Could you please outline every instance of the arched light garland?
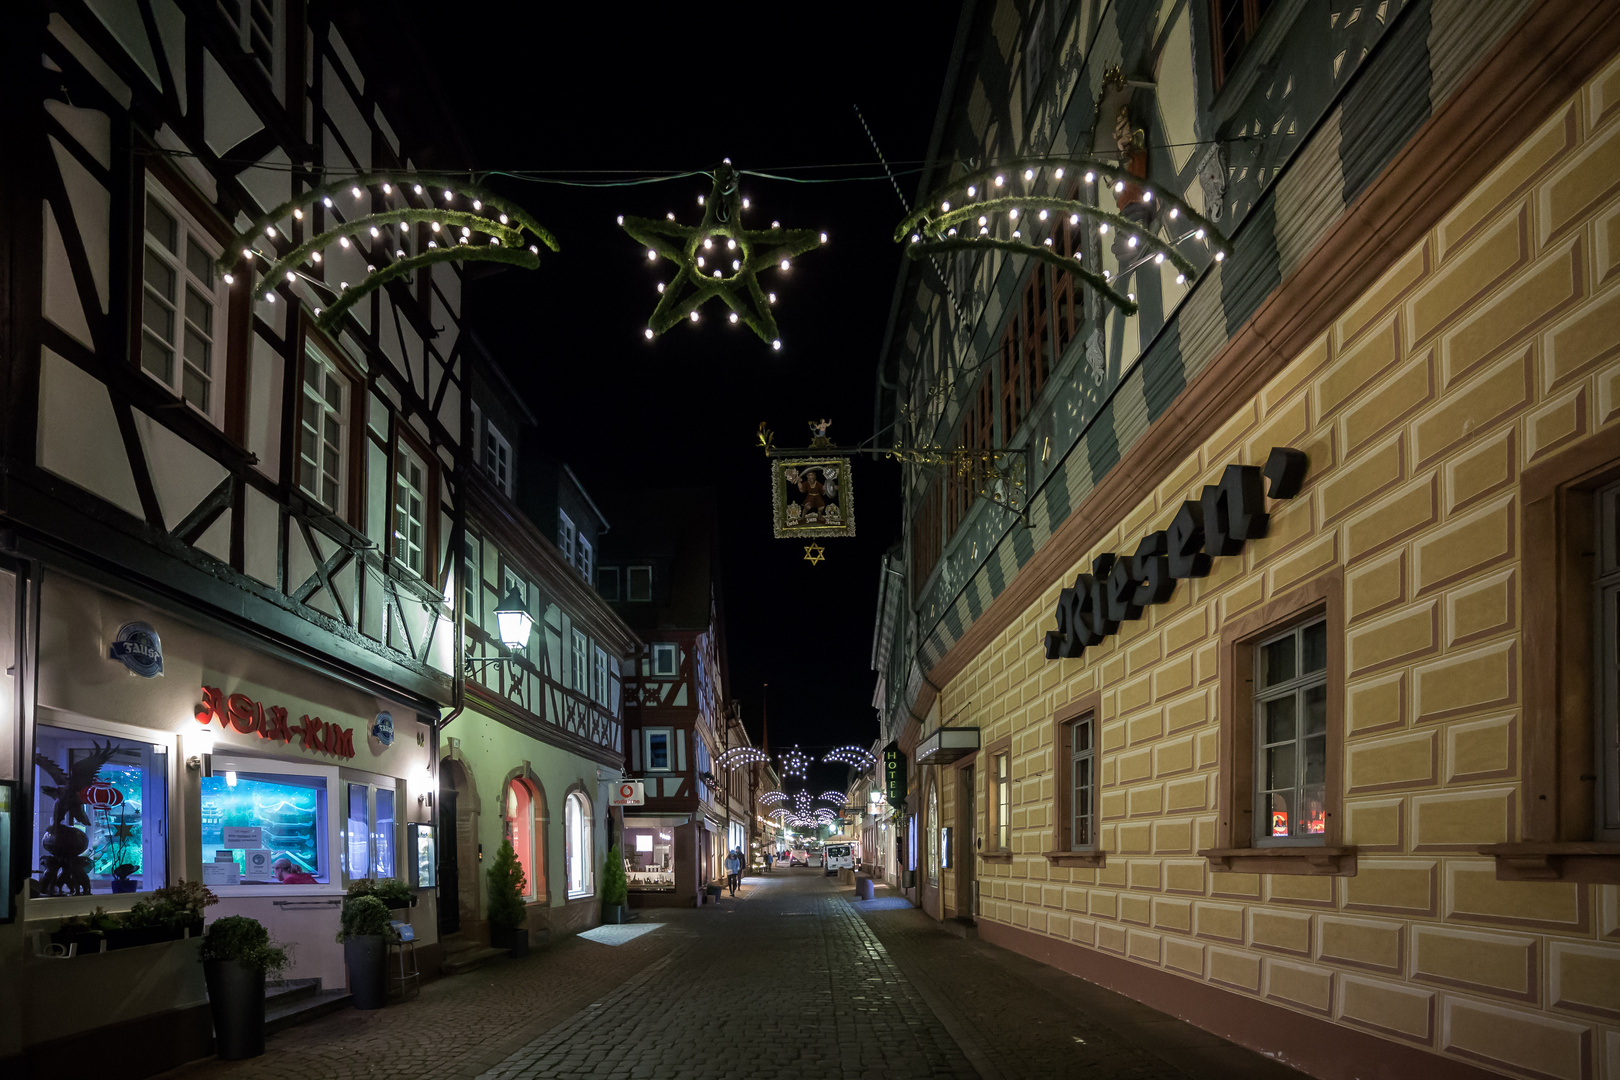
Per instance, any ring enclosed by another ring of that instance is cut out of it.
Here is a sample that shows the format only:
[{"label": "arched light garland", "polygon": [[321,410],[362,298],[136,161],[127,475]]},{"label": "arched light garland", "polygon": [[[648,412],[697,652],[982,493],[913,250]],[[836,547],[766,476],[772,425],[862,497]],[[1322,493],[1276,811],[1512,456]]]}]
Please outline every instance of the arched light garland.
[{"label": "arched light garland", "polygon": [[[1228,243],[1215,227],[1172,192],[1131,173],[1124,165],[1087,158],[1019,158],[967,174],[934,191],[895,229],[894,240],[903,244],[908,257],[991,248],[1034,256],[1078,277],[1128,316],[1138,311],[1134,294],[1116,291],[1109,270],[1092,271],[1082,265],[1082,251],[1067,259],[1054,250],[1051,234],[1038,242],[1033,233],[1056,226],[1065,216],[1073,226],[1087,220],[1102,235],[1115,228],[1128,238],[1129,249],[1140,253],[1137,260],[1119,273],[1121,278],[1143,264],[1170,261],[1178,271],[1178,285],[1200,271],[1181,249],[1185,244],[1219,262],[1225,258]],[[1154,215],[1170,235],[1163,239],[1152,225],[1107,211],[1083,198],[1088,193],[1095,199],[1103,185],[1120,194],[1128,184],[1142,190],[1144,201],[1164,208]],[[1038,190],[1049,176],[1055,186],[1073,174],[1081,177],[1081,199],[1065,199],[1056,192],[1044,196]]]},{"label": "arched light garland", "polygon": [[662,221],[620,214],[617,222],[645,249],[649,263],[665,258],[677,267],[673,281],[657,284],[661,297],[643,335],[650,341],[682,321],[699,322],[698,307],[718,296],[730,310],[727,320],[734,325],[741,322],[777,351],[783,346],[771,309],[777,294],[762,289],[757,274],[774,268],[787,273],[793,258],[827,243],[827,233],[809,229],[783,230],[776,221],[768,230],[744,229],[740,215],[750,204],[738,191],[738,174],[727,157],[715,170],[711,194],[699,198],[705,217],[698,226],[680,225],[672,212]]},{"label": "arched light garland", "polygon": [[761,802],[767,805],[772,805],[789,800],[789,797],[786,793],[779,791],[771,791],[759,796]]},{"label": "arched light garland", "polygon": [[[253,283],[254,298],[274,302],[278,288],[302,281],[335,297],[330,303],[315,309],[317,325],[330,331],[353,305],[375,290],[422,267],[442,262],[497,262],[533,269],[539,265],[540,245],[558,251],[556,239],[525,210],[468,181],[397,171],[372,173],[327,183],[303,192],[253,221],[246,232],[240,233],[217,265],[228,285],[238,272],[252,275],[261,260],[269,266]],[[317,273],[332,245],[354,247],[367,264],[367,273],[356,282],[341,282],[335,289]],[[381,242],[384,227],[417,223],[428,224],[435,235],[416,254],[407,254],[403,245],[390,254]],[[281,251],[283,238],[295,238],[318,204],[336,224]],[[342,206],[367,210],[380,200],[384,209],[341,220]],[[423,206],[411,205],[413,194]],[[259,251],[261,241],[271,250]]]},{"label": "arched light garland", "polygon": [[730,770],[756,763],[769,761],[769,755],[756,748],[743,746],[730,748],[715,758],[716,764],[723,768]]},{"label": "arched light garland", "polygon": [[852,745],[838,747],[822,757],[824,762],[845,764],[862,771],[873,767],[876,763],[876,757],[863,747]]},{"label": "arched light garland", "polygon": [[811,759],[796,746],[795,746],[782,755],[781,762],[784,775],[801,779],[807,778]]},{"label": "arched light garland", "polygon": [[844,806],[847,801],[847,797],[845,793],[840,791],[833,791],[829,790],[822,793],[816,797],[816,801],[836,803],[840,807]]}]

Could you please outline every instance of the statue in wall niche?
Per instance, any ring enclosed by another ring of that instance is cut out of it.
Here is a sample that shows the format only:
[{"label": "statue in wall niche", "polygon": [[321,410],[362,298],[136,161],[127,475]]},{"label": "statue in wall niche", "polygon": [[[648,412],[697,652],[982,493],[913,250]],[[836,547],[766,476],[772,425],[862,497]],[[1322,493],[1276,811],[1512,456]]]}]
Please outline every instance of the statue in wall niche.
[{"label": "statue in wall niche", "polygon": [[[50,757],[35,751],[35,765],[55,783],[40,786],[39,791],[54,801],[52,824],[46,829],[41,845],[45,853],[41,859],[40,893],[45,896],[91,894],[90,871],[93,859],[86,853],[90,845],[88,830],[92,823],[86,810],[88,789],[99,780],[99,772],[121,748],[109,741],[105,746],[92,743],[92,750],[77,759],[70,753],[66,771]],[[83,829],[72,823],[79,822]]]},{"label": "statue in wall niche", "polygon": [[1228,176],[1228,153],[1225,143],[1214,143],[1198,166],[1197,177],[1204,199],[1204,216],[1211,221],[1219,221],[1222,216]]},{"label": "statue in wall niche", "polygon": [[1086,359],[1089,372],[1095,385],[1100,387],[1104,381],[1107,371],[1107,362],[1101,327],[1093,330],[1086,343]]}]

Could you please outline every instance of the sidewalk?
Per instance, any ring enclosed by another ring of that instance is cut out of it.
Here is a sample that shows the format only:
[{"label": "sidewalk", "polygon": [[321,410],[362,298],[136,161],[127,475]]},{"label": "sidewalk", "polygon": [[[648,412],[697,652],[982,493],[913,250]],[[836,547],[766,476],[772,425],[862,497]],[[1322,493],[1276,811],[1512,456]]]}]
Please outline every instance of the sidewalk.
[{"label": "sidewalk", "polygon": [[1026,1077],[1105,1079],[1144,1078],[1218,1080],[1301,1080],[1303,1074],[1124,996],[999,947],[948,933],[939,923],[884,887],[872,901],[856,901],[852,889],[839,890],[853,909],[859,910],[889,953],[972,1062],[983,1080],[1019,1080]]}]

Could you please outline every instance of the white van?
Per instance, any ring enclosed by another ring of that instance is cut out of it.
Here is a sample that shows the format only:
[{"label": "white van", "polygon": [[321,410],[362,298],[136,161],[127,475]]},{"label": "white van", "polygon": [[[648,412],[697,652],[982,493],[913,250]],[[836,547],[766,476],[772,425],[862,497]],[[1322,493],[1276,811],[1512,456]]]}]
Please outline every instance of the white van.
[{"label": "white van", "polygon": [[859,846],[858,842],[828,844],[825,848],[826,861],[825,868],[826,874],[833,874],[842,869],[857,870],[859,861]]}]

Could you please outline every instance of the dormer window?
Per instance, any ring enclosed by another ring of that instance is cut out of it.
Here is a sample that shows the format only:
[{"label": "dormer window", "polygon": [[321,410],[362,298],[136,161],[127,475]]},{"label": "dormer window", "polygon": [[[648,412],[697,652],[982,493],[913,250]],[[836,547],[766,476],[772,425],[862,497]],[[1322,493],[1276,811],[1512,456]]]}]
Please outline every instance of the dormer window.
[{"label": "dormer window", "polygon": [[513,492],[513,481],[510,442],[490,423],[486,422],[484,431],[483,452],[483,467],[495,485],[510,497]]}]

